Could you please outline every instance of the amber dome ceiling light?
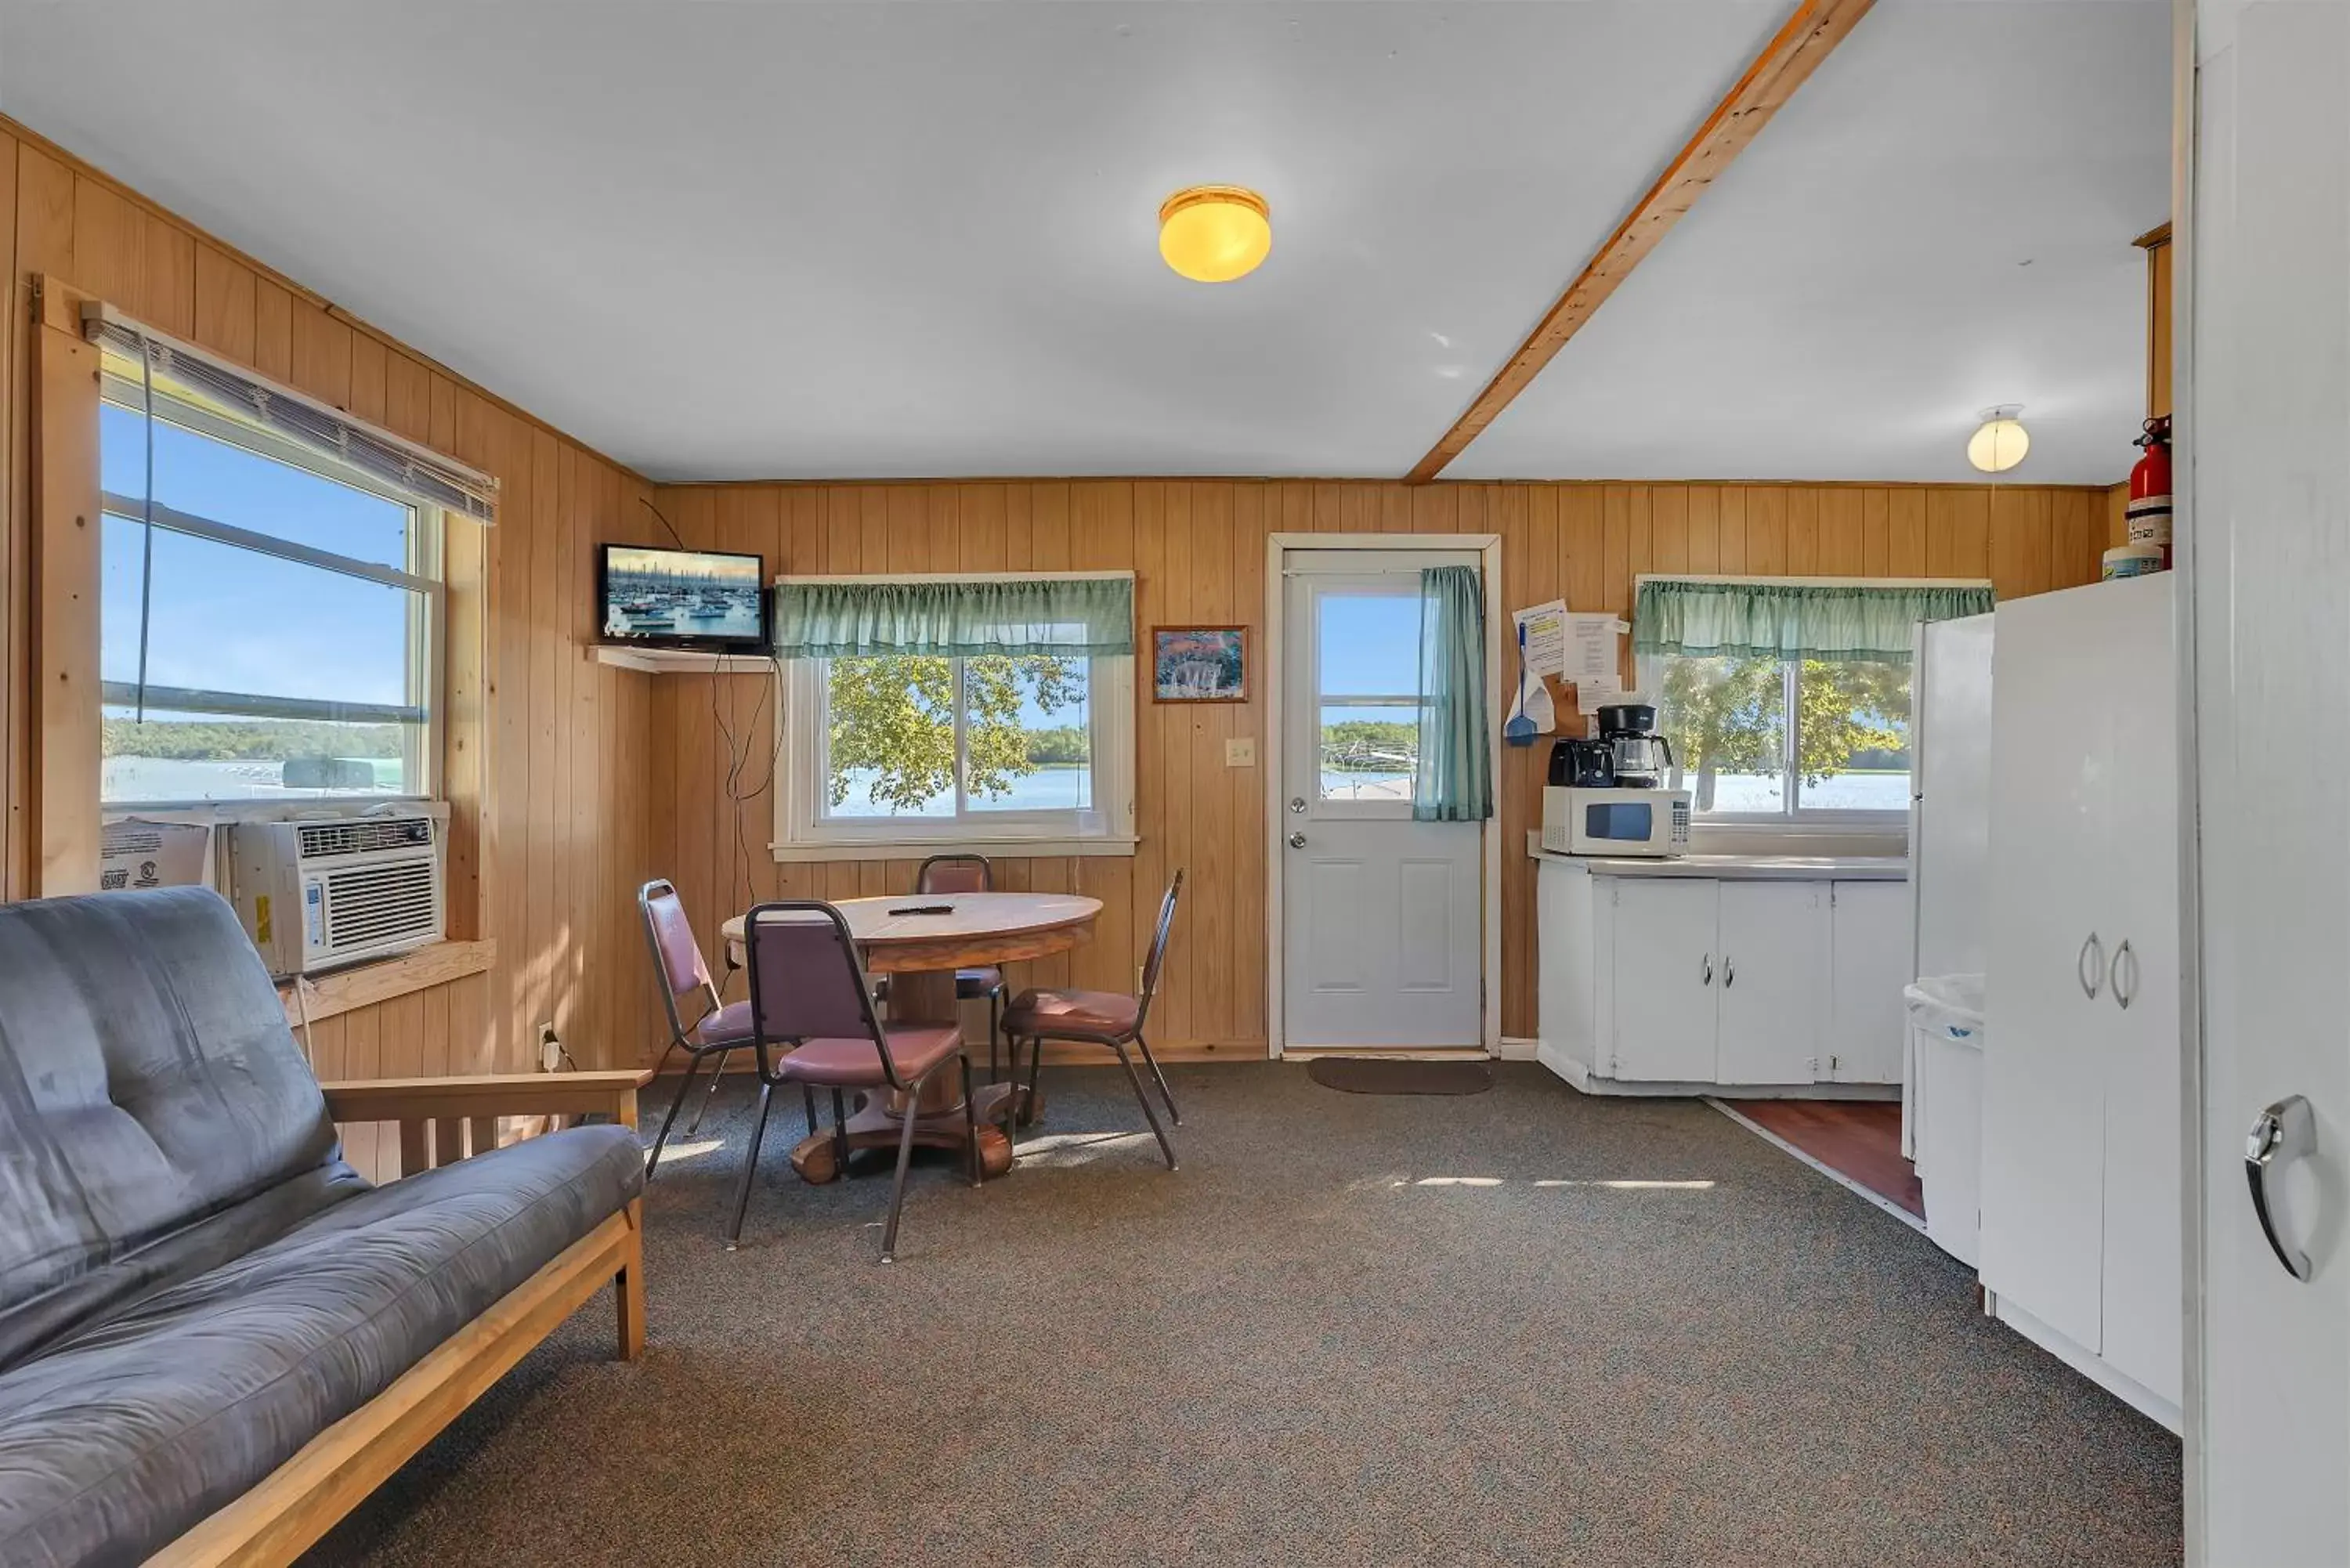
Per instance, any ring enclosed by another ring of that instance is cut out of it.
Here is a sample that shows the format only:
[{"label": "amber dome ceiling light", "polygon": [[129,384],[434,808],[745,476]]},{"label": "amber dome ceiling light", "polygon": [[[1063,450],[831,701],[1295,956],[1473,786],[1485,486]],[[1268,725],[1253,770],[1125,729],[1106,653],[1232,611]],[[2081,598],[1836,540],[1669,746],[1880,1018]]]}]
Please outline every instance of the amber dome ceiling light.
[{"label": "amber dome ceiling light", "polygon": [[1266,258],[1271,243],[1268,206],[1263,197],[1243,187],[1204,184],[1181,190],[1168,198],[1159,210],[1159,250],[1170,269],[1191,280],[1210,283],[1227,283],[1250,274]]}]

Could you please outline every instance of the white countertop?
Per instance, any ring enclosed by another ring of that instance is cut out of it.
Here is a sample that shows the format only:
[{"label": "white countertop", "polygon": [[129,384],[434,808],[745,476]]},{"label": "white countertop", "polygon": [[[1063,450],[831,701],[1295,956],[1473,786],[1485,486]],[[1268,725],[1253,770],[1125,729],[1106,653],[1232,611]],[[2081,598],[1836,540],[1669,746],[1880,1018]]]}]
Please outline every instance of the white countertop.
[{"label": "white countertop", "polygon": [[1907,857],[1878,856],[1756,855],[1693,854],[1677,857],[1569,856],[1541,849],[1538,832],[1528,831],[1528,852],[1533,858],[1582,868],[1594,876],[1740,879],[1809,880],[1907,880]]}]

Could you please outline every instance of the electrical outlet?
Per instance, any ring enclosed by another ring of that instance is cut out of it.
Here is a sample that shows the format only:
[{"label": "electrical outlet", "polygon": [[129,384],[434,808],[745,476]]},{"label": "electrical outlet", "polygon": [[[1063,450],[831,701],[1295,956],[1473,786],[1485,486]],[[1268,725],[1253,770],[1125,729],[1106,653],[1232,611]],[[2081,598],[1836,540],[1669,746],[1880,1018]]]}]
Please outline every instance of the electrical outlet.
[{"label": "electrical outlet", "polygon": [[563,1048],[554,1023],[541,1023],[538,1033],[539,1053],[542,1070],[552,1073],[559,1069],[563,1057]]},{"label": "electrical outlet", "polygon": [[1225,760],[1227,767],[1248,767],[1255,765],[1255,740],[1252,737],[1228,738],[1225,743]]}]

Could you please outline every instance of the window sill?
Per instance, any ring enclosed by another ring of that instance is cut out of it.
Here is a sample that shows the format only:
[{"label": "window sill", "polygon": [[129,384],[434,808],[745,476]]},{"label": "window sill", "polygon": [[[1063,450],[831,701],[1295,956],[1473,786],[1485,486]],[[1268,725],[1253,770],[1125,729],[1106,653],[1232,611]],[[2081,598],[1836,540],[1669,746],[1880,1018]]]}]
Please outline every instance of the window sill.
[{"label": "window sill", "polygon": [[1131,836],[1040,839],[964,836],[928,838],[910,836],[872,841],[811,844],[770,844],[772,857],[779,863],[889,860],[946,854],[971,853],[1003,858],[1052,858],[1079,857],[1134,857],[1139,839]]},{"label": "window sill", "polygon": [[307,1021],[310,1023],[487,971],[495,962],[496,942],[493,940],[440,941],[395,957],[356,965],[317,977],[282,983],[277,990],[289,1024],[299,1031]]}]

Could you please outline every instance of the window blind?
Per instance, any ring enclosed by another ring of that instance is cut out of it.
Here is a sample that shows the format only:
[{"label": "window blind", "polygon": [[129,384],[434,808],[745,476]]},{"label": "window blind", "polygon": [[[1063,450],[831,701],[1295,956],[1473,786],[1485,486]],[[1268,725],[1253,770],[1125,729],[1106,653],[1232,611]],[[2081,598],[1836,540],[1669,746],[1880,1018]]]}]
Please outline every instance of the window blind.
[{"label": "window blind", "polygon": [[499,482],[486,474],[116,313],[109,306],[93,306],[84,320],[85,335],[104,350],[143,369],[156,393],[189,401],[262,430],[354,469],[415,499],[489,524],[494,523]]}]

